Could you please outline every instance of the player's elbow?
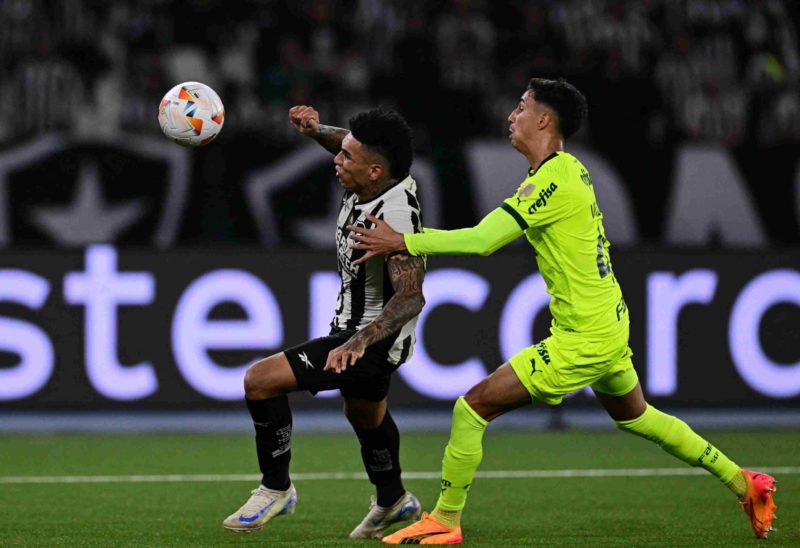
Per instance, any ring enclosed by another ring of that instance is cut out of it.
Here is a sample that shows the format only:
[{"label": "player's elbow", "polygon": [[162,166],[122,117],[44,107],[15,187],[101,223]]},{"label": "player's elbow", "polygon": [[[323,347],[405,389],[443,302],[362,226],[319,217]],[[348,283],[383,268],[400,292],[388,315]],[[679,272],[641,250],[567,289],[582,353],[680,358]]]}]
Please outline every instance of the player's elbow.
[{"label": "player's elbow", "polygon": [[480,235],[476,234],[472,242],[472,253],[481,256],[490,256],[497,248],[494,241],[482,234]]},{"label": "player's elbow", "polygon": [[402,309],[406,311],[408,318],[412,318],[420,313],[424,307],[426,301],[421,291],[415,291],[406,294],[401,297],[402,301]]},{"label": "player's elbow", "polygon": [[418,315],[423,309],[426,302],[424,297],[421,291],[416,293],[411,297],[410,302],[410,308],[413,312],[413,316]]}]

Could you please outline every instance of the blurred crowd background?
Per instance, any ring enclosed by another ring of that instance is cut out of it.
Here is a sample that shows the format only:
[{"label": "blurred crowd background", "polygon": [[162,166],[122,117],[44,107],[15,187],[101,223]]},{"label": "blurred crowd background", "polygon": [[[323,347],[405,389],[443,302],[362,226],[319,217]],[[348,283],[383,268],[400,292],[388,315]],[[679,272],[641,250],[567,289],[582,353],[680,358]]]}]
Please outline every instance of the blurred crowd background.
[{"label": "blurred crowd background", "polygon": [[[191,187],[171,245],[263,243],[244,185],[250,173],[278,161],[305,143],[286,121],[289,106],[309,103],[320,111],[323,122],[343,126],[354,112],[377,105],[397,108],[414,128],[418,156],[430,158],[439,197],[438,224],[450,228],[472,224],[484,212],[476,203],[477,189],[463,147],[474,140],[503,140],[507,130],[506,118],[531,76],[564,77],[582,89],[590,103],[590,120],[574,141],[595,151],[619,172],[634,205],[640,244],[665,244],[664,207],[670,192],[676,151],[690,143],[728,151],[742,173],[767,233],[761,244],[800,244],[797,159],[800,148],[800,5],[793,0],[290,0],[57,0],[0,0],[0,155],[23,149],[45,136],[58,136],[79,147],[78,158],[97,156],[95,167],[43,157],[29,169],[18,159],[1,168],[10,205],[3,245],[80,244],[109,238],[124,244],[146,244],[154,241],[143,227],[109,232],[84,227],[82,238],[47,237],[35,205],[54,206],[76,195],[75,181],[102,180],[106,200],[130,198],[137,188],[143,192],[142,210],[157,208],[159,197],[148,191],[147,178],[158,177],[158,167],[137,171],[143,164],[120,153],[108,160],[108,149],[148,137],[166,150],[175,146],[161,136],[155,116],[160,97],[177,82],[199,80],[215,88],[226,106],[226,125],[216,143],[189,153]],[[291,230],[291,218],[326,215],[330,201],[332,173],[327,166],[275,191],[270,207],[275,210],[276,244],[301,248],[308,243]],[[519,180],[498,181],[512,192]]]}]

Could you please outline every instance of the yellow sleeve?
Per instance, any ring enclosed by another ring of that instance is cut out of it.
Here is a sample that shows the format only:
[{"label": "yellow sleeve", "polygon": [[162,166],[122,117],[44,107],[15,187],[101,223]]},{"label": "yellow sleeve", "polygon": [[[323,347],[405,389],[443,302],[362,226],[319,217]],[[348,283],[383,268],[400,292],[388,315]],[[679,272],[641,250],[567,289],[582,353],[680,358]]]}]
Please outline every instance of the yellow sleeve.
[{"label": "yellow sleeve", "polygon": [[411,234],[404,234],[405,244],[410,254],[415,256],[426,255],[488,255],[501,248],[520,236],[523,232],[517,221],[502,208],[497,208],[481,220],[479,224],[471,228],[451,230],[433,230],[426,228],[423,233]]}]

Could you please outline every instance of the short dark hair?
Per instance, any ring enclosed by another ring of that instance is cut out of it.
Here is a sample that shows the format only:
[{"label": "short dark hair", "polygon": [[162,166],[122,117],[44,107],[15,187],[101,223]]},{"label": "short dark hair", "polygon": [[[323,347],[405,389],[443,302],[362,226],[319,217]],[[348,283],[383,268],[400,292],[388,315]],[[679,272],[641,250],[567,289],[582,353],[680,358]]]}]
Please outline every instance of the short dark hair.
[{"label": "short dark hair", "polygon": [[580,129],[588,114],[588,105],[585,97],[577,88],[562,78],[555,80],[539,78],[532,78],[529,82],[527,89],[533,92],[534,98],[538,103],[542,103],[554,110],[557,115],[559,128],[564,138],[568,138]]},{"label": "short dark hair", "polygon": [[388,169],[392,178],[402,179],[409,174],[413,156],[413,142],[411,129],[403,117],[395,111],[383,109],[379,107],[355,115],[349,121],[350,130],[354,138],[371,150],[383,156],[388,162]]}]

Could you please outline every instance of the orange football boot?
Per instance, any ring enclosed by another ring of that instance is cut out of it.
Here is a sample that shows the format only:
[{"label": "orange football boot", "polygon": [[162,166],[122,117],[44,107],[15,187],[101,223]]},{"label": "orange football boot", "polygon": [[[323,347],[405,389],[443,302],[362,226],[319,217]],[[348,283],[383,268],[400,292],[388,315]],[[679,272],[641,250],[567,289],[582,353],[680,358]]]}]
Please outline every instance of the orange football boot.
[{"label": "orange football boot", "polygon": [[747,492],[740,500],[743,509],[748,516],[756,538],[761,539],[766,539],[769,532],[774,531],[772,524],[777,507],[774,502],[772,494],[776,490],[774,478],[766,474],[742,469],[747,481]]},{"label": "orange football boot", "polygon": [[456,544],[460,544],[463,539],[460,527],[453,528],[449,528],[438,521],[427,513],[423,513],[421,519],[411,525],[383,538],[382,541],[388,544],[430,544],[435,545]]}]

